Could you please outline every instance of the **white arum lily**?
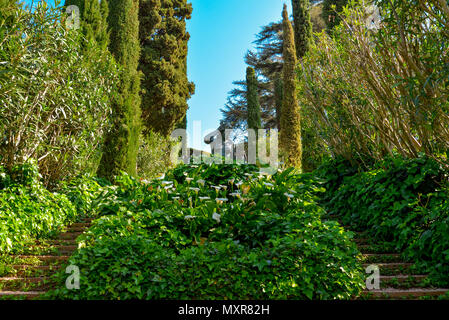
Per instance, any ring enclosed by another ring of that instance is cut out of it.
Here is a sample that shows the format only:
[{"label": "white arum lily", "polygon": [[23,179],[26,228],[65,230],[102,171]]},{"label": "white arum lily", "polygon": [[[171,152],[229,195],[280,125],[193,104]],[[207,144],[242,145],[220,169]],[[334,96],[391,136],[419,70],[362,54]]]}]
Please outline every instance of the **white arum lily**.
[{"label": "white arum lily", "polygon": [[192,188],[188,188],[193,191],[195,191],[198,195],[198,193],[200,190],[200,188],[190,187]]},{"label": "white arum lily", "polygon": [[294,198],[294,195],[292,194],[284,193],[285,196],[291,199],[292,198]]},{"label": "white arum lily", "polygon": [[197,217],[190,215],[188,215],[183,218],[186,220],[191,220],[196,218]]},{"label": "white arum lily", "polygon": [[231,185],[232,187],[235,181],[235,179],[230,179],[229,182]]},{"label": "white arum lily", "polygon": [[221,190],[221,187],[217,186],[213,186],[211,187],[215,189],[217,193]]},{"label": "white arum lily", "polygon": [[264,185],[269,187],[273,187],[274,185],[272,183],[264,182]]},{"label": "white arum lily", "polygon": [[221,222],[221,215],[215,212],[214,212],[212,216],[213,217],[211,218],[219,223]]},{"label": "white arum lily", "polygon": [[271,196],[273,194],[269,193],[265,193],[264,196]]},{"label": "white arum lily", "polygon": [[212,198],[208,197],[200,197],[198,198],[202,201],[206,200],[210,200]]},{"label": "white arum lily", "polygon": [[206,181],[201,179],[202,180],[197,180],[197,183],[203,186],[204,186]]},{"label": "white arum lily", "polygon": [[230,193],[230,195],[236,197],[240,197],[241,195],[241,193]]},{"label": "white arum lily", "polygon": [[162,174],[163,175],[155,179],[158,180],[163,180],[165,178],[165,174],[166,173]]},{"label": "white arum lily", "polygon": [[218,186],[225,190],[227,190],[227,186],[223,185],[220,185]]},{"label": "white arum lily", "polygon": [[190,182],[194,180],[195,179],[191,178],[187,177],[186,180],[190,185]]},{"label": "white arum lily", "polygon": [[176,197],[178,196],[171,198],[174,200],[179,200],[180,198],[181,197]]},{"label": "white arum lily", "polygon": [[216,201],[219,202],[226,202],[229,200],[226,198],[216,198]]},{"label": "white arum lily", "polygon": [[162,185],[165,186],[174,184],[173,183],[173,181],[162,181]]}]

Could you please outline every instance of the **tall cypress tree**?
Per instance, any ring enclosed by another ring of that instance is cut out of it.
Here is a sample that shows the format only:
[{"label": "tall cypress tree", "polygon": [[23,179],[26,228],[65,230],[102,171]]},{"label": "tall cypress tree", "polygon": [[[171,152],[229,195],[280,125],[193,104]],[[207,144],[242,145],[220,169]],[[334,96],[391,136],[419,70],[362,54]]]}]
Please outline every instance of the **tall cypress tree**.
[{"label": "tall cypress tree", "polygon": [[247,99],[247,121],[248,129],[252,129],[257,130],[261,128],[261,116],[259,99],[258,92],[258,82],[256,76],[255,71],[252,67],[248,67],[246,72],[247,94],[246,101]]},{"label": "tall cypress tree", "polygon": [[284,39],[283,54],[284,63],[283,70],[283,93],[281,117],[280,148],[286,164],[295,167],[300,170],[302,169],[302,152],[301,135],[300,112],[299,106],[297,100],[296,75],[295,70],[297,62],[293,28],[289,18],[286,5],[284,3],[283,15],[283,35]]},{"label": "tall cypress tree", "polygon": [[194,85],[187,79],[187,44],[190,36],[186,30],[186,19],[191,19],[192,7],[186,0],[140,0],[140,11],[139,18],[141,25],[139,38],[142,50],[139,68],[144,76],[142,84],[144,91],[142,99],[142,117],[146,132],[153,130],[168,136],[176,126],[185,118],[188,107],[187,101],[194,92]]},{"label": "tall cypress tree", "polygon": [[107,49],[109,39],[107,30],[108,28],[107,22],[108,12],[108,0],[101,0],[101,3],[97,0],[65,0],[65,7],[72,5],[76,5],[80,11],[80,27],[83,34],[88,41],[96,41],[97,45],[104,49]]},{"label": "tall cypress tree", "polygon": [[114,0],[109,2],[109,14],[107,19],[110,32],[110,37],[109,50],[114,56],[117,62],[122,66],[121,77],[118,90],[118,93],[114,99],[113,108],[113,127],[107,136],[103,153],[97,175],[111,179],[121,171],[124,171],[131,175],[136,176],[136,171],[137,155],[139,143],[140,125],[140,75],[137,70],[140,52],[139,41],[139,25],[138,16],[139,4],[138,0]]},{"label": "tall cypress tree", "polygon": [[312,38],[312,26],[309,9],[310,5],[309,0],[292,0],[295,39],[296,53],[298,59],[302,58],[309,49]]},{"label": "tall cypress tree", "polygon": [[283,101],[283,84],[282,79],[280,74],[274,81],[274,98],[275,102],[276,118],[276,125],[279,132],[281,129],[281,112]]}]

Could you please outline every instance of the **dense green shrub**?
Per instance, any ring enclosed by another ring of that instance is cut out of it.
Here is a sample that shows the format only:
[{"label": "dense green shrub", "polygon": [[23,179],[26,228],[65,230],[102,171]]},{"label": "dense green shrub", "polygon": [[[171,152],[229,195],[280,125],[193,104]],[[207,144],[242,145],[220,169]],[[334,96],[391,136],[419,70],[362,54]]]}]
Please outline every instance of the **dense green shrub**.
[{"label": "dense green shrub", "polygon": [[66,28],[65,23],[65,14],[59,9],[49,7],[45,1],[40,1],[33,10],[16,7],[12,11],[1,10],[0,24],[0,163],[10,170],[14,165],[24,163],[29,159],[39,159],[39,167],[44,183],[54,185],[57,181],[74,176],[88,168],[95,170],[99,157],[98,147],[102,142],[103,134],[108,128],[111,109],[109,105],[117,75],[117,68],[110,54],[83,39],[78,31]]},{"label": "dense green shrub", "polygon": [[24,248],[24,244],[38,238],[46,238],[52,235],[67,223],[75,221],[77,216],[75,208],[65,195],[48,192],[39,181],[38,167],[33,163],[20,166],[15,166],[10,174],[6,173],[7,171],[0,167],[0,253],[14,251],[19,252]]},{"label": "dense green shrub", "polygon": [[447,271],[449,246],[448,221],[449,214],[448,199],[448,173],[441,164],[427,157],[421,157],[416,159],[406,160],[399,158],[388,159],[376,165],[373,170],[350,175],[345,166],[343,171],[335,169],[339,174],[331,175],[330,179],[335,181],[339,179],[339,186],[333,189],[329,201],[325,206],[331,214],[339,215],[343,223],[350,225],[360,230],[368,230],[368,234],[377,239],[392,242],[398,250],[405,250],[405,256],[415,262],[448,285]]},{"label": "dense green shrub", "polygon": [[161,175],[161,174],[169,169],[174,167],[171,157],[172,151],[176,147],[176,143],[170,137],[166,137],[156,132],[151,131],[147,131],[146,135],[141,134],[140,141],[140,147],[137,162],[137,168],[138,176],[144,179],[151,179]]},{"label": "dense green shrub", "polygon": [[[106,186],[97,201],[98,214],[102,215],[79,241],[81,248],[69,261],[81,269],[81,290],[68,291],[64,286],[50,294],[50,297],[84,299],[128,299],[132,298],[151,299],[271,299],[347,299],[361,291],[363,281],[362,272],[356,258],[358,251],[351,239],[353,235],[344,231],[336,222],[320,220],[325,211],[315,204],[316,194],[325,191],[309,175],[301,176],[292,174],[290,170],[278,173],[272,177],[260,176],[253,166],[228,165],[224,166],[187,166],[183,165],[167,173],[164,178],[142,183],[126,175],[119,177],[116,186]],[[66,274],[60,273],[61,284],[65,283]]]}]

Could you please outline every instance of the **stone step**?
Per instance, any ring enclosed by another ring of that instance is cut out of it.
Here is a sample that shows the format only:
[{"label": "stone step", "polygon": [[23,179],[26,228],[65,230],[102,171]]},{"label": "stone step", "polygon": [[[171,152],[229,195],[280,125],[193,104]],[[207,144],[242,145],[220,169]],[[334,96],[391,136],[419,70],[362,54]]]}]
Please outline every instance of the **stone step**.
[{"label": "stone step", "polygon": [[[51,255],[31,256],[30,256],[23,255],[19,256],[14,257],[23,260],[38,261],[44,264],[49,264],[60,263],[68,261],[69,257],[70,256],[55,256]],[[27,265],[41,265],[43,264],[29,263],[22,263],[20,264]]]},{"label": "stone step", "polygon": [[363,254],[362,256],[362,260],[364,263],[368,263],[372,264],[381,263],[402,262],[402,258],[401,255],[396,253],[392,254],[383,254],[373,253],[369,253],[367,254]]},{"label": "stone step", "polygon": [[66,233],[68,233],[85,232],[88,228],[83,227],[79,227],[69,226],[68,228],[67,226]]},{"label": "stone step", "polygon": [[426,275],[397,275],[393,276],[380,276],[380,279],[381,283],[385,283],[386,282],[390,283],[396,281],[399,283],[409,282],[417,282],[425,280],[428,276]]},{"label": "stone step", "polygon": [[75,240],[84,232],[67,232],[59,235],[57,239],[62,240]]},{"label": "stone step", "polygon": [[38,240],[37,239],[36,244],[53,245],[61,245],[68,246],[77,245],[77,243],[75,240],[57,239],[52,239],[50,240]]},{"label": "stone step", "polygon": [[358,248],[362,253],[363,254],[377,253],[382,254],[393,254],[398,253],[397,251],[392,248],[385,248],[384,246],[378,245],[364,244],[360,244],[359,246],[358,244]]},{"label": "stone step", "polygon": [[362,265],[365,269],[371,265],[375,265],[379,267],[380,273],[382,275],[394,275],[409,274],[413,265],[412,263],[394,262],[390,263],[363,263]]},{"label": "stone step", "polygon": [[74,223],[69,226],[69,228],[84,228],[86,229],[90,227],[91,225],[91,223],[89,222],[83,222],[79,223]]},{"label": "stone step", "polygon": [[45,291],[0,291],[0,301],[1,299],[10,298],[19,298],[21,297],[25,299],[33,299],[38,297],[47,292]]},{"label": "stone step", "polygon": [[54,283],[47,277],[0,277],[0,291],[14,291],[18,290],[21,291],[31,289],[37,291],[41,291],[48,290]]},{"label": "stone step", "polygon": [[41,244],[37,245],[33,245],[28,247],[23,250],[22,254],[30,255],[31,256],[36,255],[40,256],[45,255],[65,255],[72,254],[78,247],[76,244],[74,245],[59,244],[53,245],[46,245]]},{"label": "stone step", "polygon": [[363,297],[383,299],[389,299],[393,298],[400,299],[407,299],[425,297],[434,297],[442,295],[448,293],[449,289],[437,289],[421,288],[401,289],[385,288],[387,289],[364,291],[362,294]]},{"label": "stone step", "polygon": [[14,271],[14,275],[17,277],[32,276],[34,277],[39,276],[46,276],[52,274],[53,274],[59,270],[62,267],[57,265],[55,266],[44,266],[46,265],[41,266],[19,265],[14,265],[10,266],[12,267]]}]

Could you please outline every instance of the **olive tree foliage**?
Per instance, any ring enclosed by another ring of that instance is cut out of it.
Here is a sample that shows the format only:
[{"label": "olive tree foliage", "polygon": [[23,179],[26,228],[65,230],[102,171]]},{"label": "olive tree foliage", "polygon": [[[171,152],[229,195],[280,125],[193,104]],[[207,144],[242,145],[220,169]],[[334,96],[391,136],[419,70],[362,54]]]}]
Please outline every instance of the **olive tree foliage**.
[{"label": "olive tree foliage", "polygon": [[100,48],[85,42],[78,31],[66,27],[66,13],[51,7],[42,1],[32,10],[19,7],[13,2],[3,1],[0,13],[0,164],[10,169],[16,164],[20,164],[32,159],[37,160],[45,183],[48,185],[86,170],[95,171],[100,156],[98,149],[102,142],[103,133],[108,129],[111,110],[109,106],[109,100],[113,93],[118,68],[109,54]]},{"label": "olive tree foliage", "polygon": [[449,148],[449,31],[449,8],[447,1],[431,0],[401,1],[397,0],[375,1],[380,9],[381,19],[373,18],[373,10],[367,1],[353,2],[342,13],[342,23],[334,28],[333,37],[323,33],[305,58],[299,73],[301,103],[317,135],[325,144],[332,155],[341,155],[348,159],[368,157],[378,159],[390,154],[400,154],[406,157],[416,157],[421,153],[438,158],[447,156]]}]

